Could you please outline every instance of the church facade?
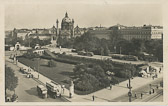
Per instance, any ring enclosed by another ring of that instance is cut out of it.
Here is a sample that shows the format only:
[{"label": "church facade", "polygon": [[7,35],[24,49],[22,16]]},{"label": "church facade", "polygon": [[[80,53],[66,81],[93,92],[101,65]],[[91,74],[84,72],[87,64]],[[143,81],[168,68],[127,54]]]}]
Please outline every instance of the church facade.
[{"label": "church facade", "polygon": [[56,24],[56,36],[59,37],[57,36],[64,38],[70,38],[74,37],[74,20],[69,18],[68,15],[67,11],[65,15],[65,16],[62,20],[61,24],[61,28],[57,27],[59,26],[59,22],[57,19]]}]

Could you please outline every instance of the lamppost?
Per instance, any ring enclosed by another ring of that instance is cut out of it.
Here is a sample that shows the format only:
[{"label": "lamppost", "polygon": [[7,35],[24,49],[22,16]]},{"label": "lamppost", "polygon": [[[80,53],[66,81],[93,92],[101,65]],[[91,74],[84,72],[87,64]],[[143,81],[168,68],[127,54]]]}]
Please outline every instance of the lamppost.
[{"label": "lamppost", "polygon": [[37,58],[37,68],[38,78],[39,80],[39,58]]},{"label": "lamppost", "polygon": [[[128,88],[129,90],[128,94],[129,98],[129,102],[133,101],[131,100],[132,96],[132,92],[131,88],[132,90],[131,84],[131,80],[129,75],[128,74],[129,78]],[[127,70],[126,68],[126,72],[129,72]]]},{"label": "lamppost", "polygon": [[39,57],[37,61],[38,61],[38,80],[39,78]]}]

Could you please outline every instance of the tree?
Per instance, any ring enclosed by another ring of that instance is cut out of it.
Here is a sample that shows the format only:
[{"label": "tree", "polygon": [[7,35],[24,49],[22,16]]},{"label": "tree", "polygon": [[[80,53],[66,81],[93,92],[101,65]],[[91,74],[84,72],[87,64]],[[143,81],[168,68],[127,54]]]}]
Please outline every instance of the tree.
[{"label": "tree", "polygon": [[107,77],[107,75],[106,75],[104,70],[101,66],[94,64],[81,64],[77,65],[74,69],[74,72],[75,78],[79,79],[78,80],[77,84],[77,88],[79,88],[83,90],[83,89],[87,90],[86,89],[92,90],[93,88],[97,88],[109,86],[110,82]]},{"label": "tree", "polygon": [[17,87],[18,83],[18,79],[15,75],[14,71],[9,67],[8,68],[5,64],[5,94],[7,89],[13,91],[15,91],[13,90]]},{"label": "tree", "polygon": [[56,67],[56,62],[54,60],[50,60],[49,62],[48,60],[48,66],[51,67]]},{"label": "tree", "polygon": [[163,62],[163,44],[161,44],[156,47],[156,52],[154,54],[158,59],[158,61]]},{"label": "tree", "polygon": [[126,64],[125,63],[124,68],[126,72],[126,77],[128,78],[132,78],[135,74],[136,76],[137,72],[135,66],[134,66],[130,64]]}]

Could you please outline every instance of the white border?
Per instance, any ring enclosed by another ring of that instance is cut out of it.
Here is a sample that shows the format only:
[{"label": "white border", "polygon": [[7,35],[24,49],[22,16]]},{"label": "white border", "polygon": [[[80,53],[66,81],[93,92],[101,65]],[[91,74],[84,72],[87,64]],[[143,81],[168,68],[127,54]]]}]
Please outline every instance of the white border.
[{"label": "white border", "polygon": [[[165,0],[124,0],[83,0],[47,0],[6,0],[0,0],[0,33],[1,37],[0,38],[1,42],[0,47],[0,70],[0,105],[41,105],[82,105],[168,105],[168,83],[168,74],[166,69],[168,69],[167,63],[168,59],[168,53],[167,55],[168,47],[167,43],[168,41],[168,11],[167,13],[168,7],[168,2]],[[30,4],[39,3],[46,4],[55,3],[59,4],[68,3],[72,4],[77,3],[92,4],[96,4],[100,5],[105,4],[138,4],[136,3],[145,4],[162,4],[163,6],[163,19],[164,37],[164,102],[131,102],[133,103],[126,102],[93,102],[67,102],[69,103],[63,102],[32,102],[14,103],[5,103],[4,100],[4,59],[5,61],[4,52],[4,6],[7,4],[17,4],[22,3]]]}]

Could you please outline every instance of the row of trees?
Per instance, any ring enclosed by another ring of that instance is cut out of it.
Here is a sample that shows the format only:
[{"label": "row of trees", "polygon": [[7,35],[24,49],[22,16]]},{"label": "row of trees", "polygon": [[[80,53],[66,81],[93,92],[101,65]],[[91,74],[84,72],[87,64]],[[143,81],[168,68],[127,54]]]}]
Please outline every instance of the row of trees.
[{"label": "row of trees", "polygon": [[36,44],[38,44],[42,46],[46,45],[51,44],[50,40],[51,42],[51,39],[41,40],[37,37],[38,38],[31,38],[33,37],[28,38],[30,37],[25,37],[24,41],[22,37],[11,37],[13,38],[9,38],[5,39],[5,44],[12,45],[13,46],[18,42],[22,45],[27,47],[31,46],[30,47],[34,48]]},{"label": "row of trees", "polygon": [[150,54],[151,58],[153,56],[159,60],[159,61],[163,61],[163,40],[149,40],[133,39],[129,41],[121,38],[122,37],[113,34],[109,35],[110,37],[110,39],[109,40],[105,39],[99,39],[88,32],[87,32],[82,35],[82,36],[70,39],[64,38],[59,38],[57,44],[63,47],[73,48],[77,50],[78,51],[84,50],[85,51],[93,52],[94,54],[101,55],[105,55],[105,56],[109,55],[110,52],[116,53],[120,54],[119,53],[127,55],[133,55],[137,56],[141,59],[143,60],[142,55],[144,52],[148,54]]},{"label": "row of trees", "polygon": [[110,51],[108,47],[109,43],[110,42],[105,39],[99,39],[96,37],[92,35],[88,32],[87,32],[82,35],[82,36],[74,38],[69,39],[65,38],[59,38],[57,44],[58,42],[58,45],[63,47],[72,48],[76,49],[77,51],[81,51],[83,50],[87,52],[93,52],[94,54],[101,55],[108,55]]}]

